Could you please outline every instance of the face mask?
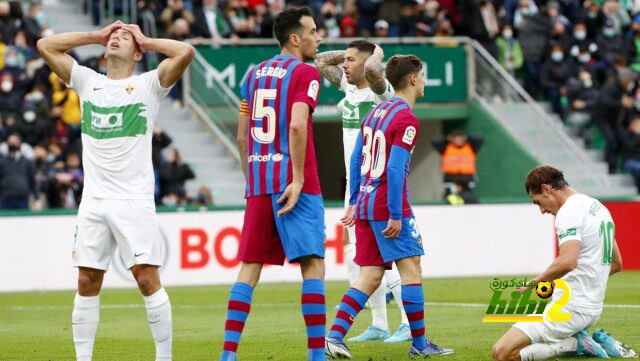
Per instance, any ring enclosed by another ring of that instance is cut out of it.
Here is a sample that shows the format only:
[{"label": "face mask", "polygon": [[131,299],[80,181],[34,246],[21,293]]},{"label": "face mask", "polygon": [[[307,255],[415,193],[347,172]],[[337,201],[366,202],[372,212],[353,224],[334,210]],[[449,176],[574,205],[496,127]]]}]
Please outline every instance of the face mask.
[{"label": "face mask", "polygon": [[27,111],[23,113],[23,118],[26,122],[30,123],[34,122],[36,118],[36,114],[34,111],[30,110]]},{"label": "face mask", "polygon": [[579,30],[581,31],[576,31],[575,30],[574,35],[577,40],[584,40],[586,37],[586,33],[587,32]]},{"label": "face mask", "polygon": [[27,95],[27,100],[31,101],[35,103],[38,103],[44,99],[44,94],[39,91],[33,91]]},{"label": "face mask", "polygon": [[204,6],[205,11],[208,11],[215,12],[216,8],[215,6],[211,5],[208,5]]},{"label": "face mask", "polygon": [[591,58],[590,59],[590,54],[586,53],[587,54],[580,54],[578,57],[579,61],[582,63],[587,63],[589,62]]},{"label": "face mask", "polygon": [[45,25],[45,16],[43,12],[44,11],[38,11],[35,15],[34,17],[37,22],[41,27]]},{"label": "face mask", "polygon": [[513,34],[512,30],[504,30],[503,33],[503,37],[507,39],[511,39],[513,35]]},{"label": "face mask", "polygon": [[5,80],[1,83],[0,87],[2,91],[7,93],[11,91],[13,88],[13,83],[9,80]]},{"label": "face mask", "polygon": [[562,52],[558,51],[554,51],[553,53],[552,51],[551,58],[552,60],[558,62],[563,60],[564,55]]},{"label": "face mask", "polygon": [[603,35],[610,38],[614,36],[615,36],[615,29],[611,28],[604,28],[603,31]]},{"label": "face mask", "polygon": [[520,9],[520,11],[521,15],[525,16],[529,15],[529,9],[527,8],[523,8],[525,9]]},{"label": "face mask", "polygon": [[586,78],[588,79],[583,79],[583,84],[585,88],[591,88],[593,86],[593,82],[591,78]]},{"label": "face mask", "polygon": [[11,67],[17,67],[19,63],[19,59],[17,57],[13,56],[8,56],[10,57],[5,57],[5,65]]},{"label": "face mask", "polygon": [[592,11],[588,12],[587,16],[589,17],[587,18],[594,19],[597,17],[597,13],[595,12],[590,12]]},{"label": "face mask", "polygon": [[10,144],[9,146],[8,144],[8,148],[9,152],[13,153],[19,151],[19,146],[14,144]]}]

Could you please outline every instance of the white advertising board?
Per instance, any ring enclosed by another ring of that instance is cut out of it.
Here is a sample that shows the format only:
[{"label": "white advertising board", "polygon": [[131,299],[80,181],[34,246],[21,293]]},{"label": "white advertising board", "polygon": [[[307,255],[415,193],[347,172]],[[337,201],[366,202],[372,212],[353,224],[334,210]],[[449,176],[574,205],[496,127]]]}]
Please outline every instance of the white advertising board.
[{"label": "white advertising board", "polygon": [[[541,215],[534,205],[517,204],[513,205],[479,205],[458,207],[446,206],[423,206],[413,207],[423,239],[426,254],[422,261],[424,277],[440,277],[519,274],[532,275],[543,270],[553,259],[555,252],[553,217]],[[191,285],[229,284],[234,282],[240,263],[235,259],[243,218],[243,211],[211,211],[207,212],[185,212],[159,213],[159,220],[164,238],[163,242],[165,263],[161,270],[162,281],[167,286]],[[0,291],[75,289],[77,272],[70,264],[76,220],[74,216],[20,216],[16,217],[0,217]],[[346,280],[346,268],[342,251],[342,225],[338,222],[344,211],[339,208],[327,208],[326,213],[326,279],[331,280]],[[134,287],[135,283],[129,273],[124,269],[117,250],[109,271],[105,277],[104,287]],[[262,282],[283,282],[300,280],[299,266],[286,263],[284,267],[270,266],[263,270],[261,278]]]}]

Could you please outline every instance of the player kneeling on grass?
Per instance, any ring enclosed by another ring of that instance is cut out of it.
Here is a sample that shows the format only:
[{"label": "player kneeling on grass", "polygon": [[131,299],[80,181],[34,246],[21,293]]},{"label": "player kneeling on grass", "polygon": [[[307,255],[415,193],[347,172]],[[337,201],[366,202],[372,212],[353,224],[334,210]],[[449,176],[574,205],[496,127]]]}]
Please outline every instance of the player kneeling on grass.
[{"label": "player kneeling on grass", "polygon": [[447,354],[454,352],[427,341],[425,334],[424,309],[420,256],[424,254],[421,238],[408,199],[407,179],[410,155],[416,143],[420,123],[411,110],[417,99],[424,95],[424,73],[421,60],[413,55],[396,55],[389,60],[386,70],[386,77],[396,91],[396,96],[376,106],[363,120],[350,162],[350,204],[342,221],[347,227],[355,224],[357,237],[355,263],[361,267],[358,279],[344,295],[325,343],[325,352],[329,357],[353,358],[343,340],[354,320],[371,295],[380,285],[385,269],[390,269],[395,261],[401,277],[401,297],[409,320],[413,342],[410,349],[410,355]]},{"label": "player kneeling on grass", "polygon": [[[555,216],[555,225],[559,246],[559,255],[549,267],[535,279],[539,282],[560,279],[564,280],[572,287],[572,297],[562,310],[572,314],[568,322],[538,322],[517,323],[498,340],[492,349],[493,359],[498,361],[513,360],[541,360],[562,355],[592,356],[601,358],[618,357],[635,357],[635,352],[600,329],[593,332],[593,339],[586,330],[598,321],[603,308],[603,303],[608,277],[613,274],[622,270],[622,259],[615,240],[615,228],[611,215],[605,206],[597,200],[572,189],[565,180],[561,171],[549,166],[541,166],[531,170],[526,179],[525,186],[528,194],[543,214],[549,213]],[[558,292],[554,292],[550,304],[555,303],[562,295]]]},{"label": "player kneeling on grass", "polygon": [[[158,268],[161,264],[160,244],[161,236],[155,212],[154,195],[154,178],[151,157],[151,141],[153,127],[159,104],[182,74],[194,55],[194,49],[188,44],[168,39],[152,39],[145,37],[137,26],[118,21],[98,31],[64,33],[40,39],[37,44],[39,52],[57,75],[79,93],[82,112],[82,137],[85,184],[79,209],[72,263],[79,268],[78,291],[75,298],[72,319],[72,326],[77,360],[91,360],[95,335],[99,318],[99,295],[104,275],[117,244],[127,267],[131,270],[143,295],[149,324],[156,348],[156,360],[171,360],[172,327],[171,308],[168,296],[160,282]],[[106,46],[107,76],[80,65],[65,52],[86,44],[100,44]],[[168,57],[156,69],[139,75],[133,75],[135,65],[145,51],[160,52]]]}]

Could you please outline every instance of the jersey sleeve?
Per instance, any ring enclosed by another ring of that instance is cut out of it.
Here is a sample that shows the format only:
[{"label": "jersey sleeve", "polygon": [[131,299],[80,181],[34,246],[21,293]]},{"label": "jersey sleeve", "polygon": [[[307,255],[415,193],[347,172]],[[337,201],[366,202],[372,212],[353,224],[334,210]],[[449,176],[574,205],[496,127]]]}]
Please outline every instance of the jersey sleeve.
[{"label": "jersey sleeve", "polygon": [[581,241],[584,227],[583,222],[584,214],[576,204],[566,204],[556,216],[555,223],[556,232],[558,239],[558,244],[561,245],[570,240],[576,240]]},{"label": "jersey sleeve", "polygon": [[173,86],[167,87],[168,88],[163,87],[160,83],[159,77],[157,69],[144,73],[144,76],[148,77],[147,80],[150,91],[155,97],[158,102],[162,101],[168,94]]},{"label": "jersey sleeve", "polygon": [[391,142],[392,146],[398,146],[405,149],[410,152],[412,151],[417,141],[419,130],[419,120],[408,111],[403,111],[398,117],[391,134]]},{"label": "jersey sleeve", "polygon": [[242,82],[240,91],[241,99],[248,100],[249,94],[249,79],[254,70],[254,67],[251,67],[244,78]]},{"label": "jersey sleeve", "polygon": [[317,104],[320,90],[320,83],[321,75],[317,68],[304,64],[297,67],[295,70],[299,72],[293,94],[293,98],[291,104],[298,102],[306,103],[310,108],[310,114],[314,110]]},{"label": "jersey sleeve", "polygon": [[75,90],[79,94],[84,94],[87,86],[92,86],[92,82],[98,74],[93,70],[87,67],[79,65],[74,59],[71,71],[70,79],[70,83],[67,85]]}]

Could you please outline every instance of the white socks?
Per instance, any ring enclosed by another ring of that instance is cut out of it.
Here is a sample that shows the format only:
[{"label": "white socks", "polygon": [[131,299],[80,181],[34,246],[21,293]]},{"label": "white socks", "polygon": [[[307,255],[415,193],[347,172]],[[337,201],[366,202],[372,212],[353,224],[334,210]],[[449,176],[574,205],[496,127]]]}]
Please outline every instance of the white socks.
[{"label": "white socks", "polygon": [[537,343],[526,347],[520,350],[520,355],[521,361],[530,361],[545,360],[552,357],[558,356],[562,354],[575,352],[577,348],[577,340],[572,336],[557,343],[551,344]]},{"label": "white socks", "polygon": [[394,297],[394,299],[401,312],[401,323],[409,326],[409,322],[406,313],[404,309],[402,300],[401,295],[401,282],[400,275],[396,268],[389,270],[385,271],[386,283],[390,289]]},{"label": "white socks", "polygon": [[383,330],[388,330],[387,312],[386,303],[386,282],[384,276],[380,285],[371,295],[369,299],[369,304],[371,308],[372,314],[372,325],[379,328]]},{"label": "white socks", "polygon": [[343,246],[344,259],[346,263],[349,281],[350,285],[353,285],[358,278],[359,274],[359,265],[355,264],[353,260],[356,252],[355,245],[356,244],[350,243]]},{"label": "white socks", "polygon": [[91,361],[95,336],[99,321],[99,296],[81,296],[76,293],[72,315],[72,324],[73,338],[75,346],[77,361]]},{"label": "white socks", "polygon": [[172,350],[172,321],[171,306],[168,295],[165,290],[162,288],[150,296],[143,296],[149,324],[156,349],[156,361],[160,361],[171,360]]}]

